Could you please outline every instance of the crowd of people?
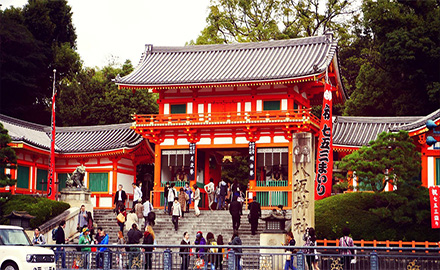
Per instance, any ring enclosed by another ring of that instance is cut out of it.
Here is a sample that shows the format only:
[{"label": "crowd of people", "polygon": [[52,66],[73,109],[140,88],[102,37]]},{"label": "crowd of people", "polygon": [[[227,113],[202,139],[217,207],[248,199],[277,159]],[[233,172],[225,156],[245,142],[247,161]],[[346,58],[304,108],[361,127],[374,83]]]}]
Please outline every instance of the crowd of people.
[{"label": "crowd of people", "polygon": [[[119,186],[114,198],[116,221],[119,227],[117,244],[126,244],[131,245],[124,249],[118,248],[118,252],[115,257],[117,269],[152,269],[154,245],[158,243],[154,232],[155,218],[154,208],[148,199],[142,200],[142,193],[137,185],[133,184],[136,196],[133,202],[132,215],[138,219],[129,225],[126,237],[124,237],[124,228],[130,215],[125,208],[127,197],[122,185]],[[222,234],[216,236],[211,232],[207,232],[206,239],[199,230],[194,237],[193,245],[213,245],[212,249],[201,247],[194,250],[184,246],[191,245],[191,232],[184,232],[180,245],[181,269],[189,269],[192,255],[194,254],[193,267],[207,269],[223,269],[223,262],[227,257],[228,252],[218,247],[225,244]],[[240,218],[242,214],[243,203],[239,198],[243,196],[236,180],[231,186],[222,180],[216,188],[211,179],[209,184],[205,185],[205,190],[208,195],[210,211],[214,210],[213,203],[217,203],[216,209],[228,209],[232,217],[233,235],[227,244],[234,246],[236,269],[242,269],[241,248],[242,243],[239,236]],[[89,247],[90,244],[109,245],[109,236],[102,227],[98,227],[95,235],[92,215],[82,205],[79,212],[77,228],[80,233],[78,243],[81,247],[76,250],[82,252],[74,258],[73,268],[87,268],[91,262],[90,252],[94,251],[96,268],[103,268],[105,252],[111,252],[108,248],[104,247],[96,249]],[[194,202],[195,215],[199,217],[200,211],[197,206],[200,199],[200,191],[196,184],[191,190],[188,183],[177,191],[174,183],[165,183],[165,213],[170,215],[175,231],[178,231],[178,225],[179,219],[189,212],[189,206]],[[303,249],[309,270],[319,270],[316,249],[316,234],[314,228],[307,228],[303,238],[304,246],[311,247]],[[57,229],[53,231],[53,238],[56,244],[61,245],[56,248],[56,262],[60,259],[62,268],[66,268],[66,254],[62,245],[67,241],[64,231],[66,224],[63,220]],[[251,225],[251,231],[252,235],[256,234],[261,213],[261,207],[255,196],[248,206],[249,212],[248,218]],[[341,249],[343,270],[349,270],[353,253],[350,249]],[[345,228],[339,242],[342,247],[354,247],[349,228]],[[285,270],[294,269],[294,254],[298,251],[294,249],[286,249]],[[45,244],[46,240],[37,227],[33,239],[33,244]],[[287,232],[285,246],[295,246],[296,242],[292,232]],[[137,244],[152,245],[141,249],[133,245]],[[144,224],[143,231],[141,224]]]}]

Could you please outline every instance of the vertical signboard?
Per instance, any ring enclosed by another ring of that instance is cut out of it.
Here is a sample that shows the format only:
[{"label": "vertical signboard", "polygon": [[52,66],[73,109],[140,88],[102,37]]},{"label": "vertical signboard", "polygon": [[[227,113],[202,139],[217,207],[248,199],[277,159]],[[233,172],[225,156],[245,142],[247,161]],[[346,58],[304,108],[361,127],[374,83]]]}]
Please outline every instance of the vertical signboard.
[{"label": "vertical signboard", "polygon": [[254,180],[255,178],[255,142],[249,142],[249,180]]},{"label": "vertical signboard", "polygon": [[189,146],[190,163],[189,166],[189,175],[188,179],[189,181],[193,181],[195,178],[195,162],[196,144],[194,143],[190,143]]},{"label": "vertical signboard", "polygon": [[439,229],[440,227],[440,206],[439,208],[440,202],[440,186],[432,186],[434,187],[429,187],[430,202],[431,208],[431,218],[432,228],[435,229]]},{"label": "vertical signboard", "polygon": [[316,168],[315,195],[315,199],[318,200],[325,198],[331,195],[332,183],[333,156],[332,141],[332,93],[329,84],[325,84],[325,91],[323,97],[323,102],[319,136],[318,151],[317,155]]}]

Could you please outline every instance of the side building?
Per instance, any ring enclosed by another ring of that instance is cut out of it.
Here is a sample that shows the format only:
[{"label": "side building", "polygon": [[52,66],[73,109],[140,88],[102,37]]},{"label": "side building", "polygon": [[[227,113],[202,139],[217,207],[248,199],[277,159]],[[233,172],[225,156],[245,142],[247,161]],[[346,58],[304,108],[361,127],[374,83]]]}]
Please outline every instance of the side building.
[{"label": "side building", "polygon": [[[154,151],[148,142],[129,128],[131,123],[124,124],[69,127],[56,127],[55,157],[56,163],[55,169],[56,189],[57,193],[66,186],[67,174],[71,174],[78,166],[83,165],[87,168],[83,184],[92,191],[92,202],[95,208],[112,208],[112,196],[117,190],[117,185],[122,184],[130,198],[133,192],[131,184],[136,181],[136,167],[140,164],[152,164],[154,160],[153,155]],[[7,172],[14,179],[18,179],[15,187],[6,187],[0,188],[0,192],[11,192],[15,194],[36,194],[45,195],[47,191],[47,184],[50,150],[51,127],[28,122],[0,114],[0,121],[12,139],[11,147],[15,150],[17,157],[17,168]]]}]

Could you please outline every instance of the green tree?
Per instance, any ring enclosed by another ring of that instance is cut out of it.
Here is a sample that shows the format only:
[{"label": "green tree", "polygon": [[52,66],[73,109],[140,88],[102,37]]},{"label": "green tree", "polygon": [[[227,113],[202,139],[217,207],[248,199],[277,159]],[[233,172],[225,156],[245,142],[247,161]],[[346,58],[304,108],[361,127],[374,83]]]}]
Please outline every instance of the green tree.
[{"label": "green tree", "polygon": [[246,187],[249,181],[249,158],[246,156],[233,156],[232,158],[232,162],[223,162],[222,167],[221,178],[231,183],[233,183],[236,178],[240,184]]},{"label": "green tree", "polygon": [[337,167],[345,171],[350,171],[354,172],[360,187],[366,189],[372,190],[376,192],[380,192],[384,190],[387,183],[391,183],[397,186],[398,189],[406,186],[410,183],[415,182],[420,172],[420,154],[417,150],[411,139],[406,131],[400,131],[397,133],[390,133],[384,132],[378,135],[376,140],[369,142],[369,146],[365,146],[349,155],[345,156],[341,161],[336,163]]},{"label": "green tree", "polygon": [[10,8],[0,12],[0,37],[2,45],[0,53],[1,70],[0,74],[1,100],[0,112],[15,117],[37,123],[50,124],[50,102],[52,94],[53,68],[58,69],[57,79],[61,79],[66,76],[70,76],[80,70],[81,64],[79,56],[75,51],[76,39],[75,30],[72,23],[72,14],[71,9],[66,0],[55,1],[41,0],[31,0],[22,8]]},{"label": "green tree", "polygon": [[[209,8],[210,12],[206,20],[208,25],[202,30],[200,35],[195,41],[191,41],[190,44],[211,44],[237,42],[264,41],[275,39],[283,39],[316,35],[324,33],[330,29],[338,33],[342,33],[346,31],[346,25],[341,21],[342,16],[353,13],[350,9],[350,1],[344,0],[329,0],[325,2],[317,0],[214,0]],[[321,13],[321,6],[324,2],[325,8]]]},{"label": "green tree", "polygon": [[[365,0],[362,7],[363,13],[363,18],[356,34],[357,38],[353,43],[353,48],[347,52],[343,59],[348,59],[352,69],[358,73],[355,84],[355,90],[346,105],[345,114],[352,115],[425,115],[437,109],[440,102],[440,3],[434,0],[420,1],[405,1]],[[349,85],[354,86],[352,75]]]},{"label": "green tree", "polygon": [[16,180],[10,179],[10,175],[5,175],[5,168],[14,168],[17,161],[17,158],[14,150],[8,145],[12,141],[6,129],[5,130],[3,126],[0,122],[0,187],[9,186],[15,185]]},{"label": "green tree", "polygon": [[112,80],[119,74],[122,76],[129,74],[133,69],[131,62],[127,60],[122,67],[117,67],[113,65],[109,65],[101,69],[87,68],[83,69],[71,79],[65,78],[61,81],[59,94],[57,104],[58,111],[57,118],[58,123],[65,126],[90,125],[125,123],[132,121],[130,115],[134,113],[145,114],[153,114],[158,112],[157,95],[149,92],[146,90],[133,91],[129,89],[119,89]]}]

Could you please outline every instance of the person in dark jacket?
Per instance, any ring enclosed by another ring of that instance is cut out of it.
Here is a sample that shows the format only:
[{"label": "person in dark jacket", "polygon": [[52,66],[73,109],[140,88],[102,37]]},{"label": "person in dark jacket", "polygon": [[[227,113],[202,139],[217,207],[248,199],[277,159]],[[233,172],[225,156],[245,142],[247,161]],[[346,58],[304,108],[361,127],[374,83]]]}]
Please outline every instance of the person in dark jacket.
[{"label": "person in dark jacket", "polygon": [[[140,263],[141,263],[140,253],[140,249],[137,247],[130,247],[128,251],[130,252],[129,255],[129,269],[140,269],[141,267]],[[141,239],[143,235],[141,231],[137,228],[137,224],[133,223],[131,228],[127,234],[128,239],[128,243],[126,244],[139,244]]]},{"label": "person in dark jacket", "polygon": [[[148,245],[153,245],[154,243],[155,236],[154,231],[151,225],[148,225],[144,233],[144,237],[143,244]],[[154,247],[148,247],[144,249],[145,255],[145,269],[152,269],[152,253],[154,249]]]},{"label": "person in dark jacket", "polygon": [[[238,247],[234,247],[233,250],[235,253],[235,268],[236,270],[240,270],[242,269],[240,261],[241,259],[242,252],[242,248]],[[242,242],[239,236],[239,235],[238,231],[234,231],[231,241],[231,242],[228,243],[229,245],[240,246],[242,245]]]},{"label": "person in dark jacket", "polygon": [[[188,247],[180,247],[180,248],[179,252],[182,259],[180,270],[188,270],[190,259],[190,248]],[[181,245],[190,245],[189,237],[189,233],[187,232],[186,231],[183,235],[183,238],[180,244]]]},{"label": "person in dark jacket", "polygon": [[[56,232],[56,238],[55,242],[58,246],[59,245],[65,244],[66,239],[64,229],[66,227],[66,223],[63,219],[60,223],[58,228]],[[62,268],[66,268],[66,262],[65,264],[66,256],[66,255],[64,247],[58,247],[56,248],[55,257],[57,263],[60,255],[61,256],[62,264]]]},{"label": "person in dark jacket", "polygon": [[240,218],[242,214],[242,204],[235,199],[230,203],[229,210],[229,211],[232,217],[232,220],[233,230],[237,230],[238,231],[240,224]]},{"label": "person in dark jacket", "polygon": [[114,200],[113,204],[115,205],[115,212],[117,212],[120,207],[123,206],[125,207],[125,203],[127,199],[127,197],[126,193],[123,189],[123,187],[121,184],[118,186],[118,190],[115,194]]},{"label": "person in dark jacket", "polygon": [[255,235],[258,227],[258,223],[259,219],[261,216],[261,206],[259,202],[257,202],[257,199],[255,195],[253,198],[253,202],[250,203],[248,207],[250,212],[249,215],[249,221],[251,225],[251,231],[252,235]]},{"label": "person in dark jacket", "polygon": [[[206,241],[204,237],[203,236],[201,231],[198,231],[196,235],[196,239],[194,243],[196,245],[206,245]],[[203,248],[196,248],[196,252],[198,252],[197,257],[203,259],[204,259],[205,252],[205,248],[201,247]]]},{"label": "person in dark jacket", "polygon": [[168,182],[166,182],[164,189],[164,197],[165,201],[164,204],[164,212],[167,213],[169,212],[167,212],[168,200],[168,194],[170,186],[170,183]]}]

